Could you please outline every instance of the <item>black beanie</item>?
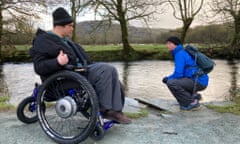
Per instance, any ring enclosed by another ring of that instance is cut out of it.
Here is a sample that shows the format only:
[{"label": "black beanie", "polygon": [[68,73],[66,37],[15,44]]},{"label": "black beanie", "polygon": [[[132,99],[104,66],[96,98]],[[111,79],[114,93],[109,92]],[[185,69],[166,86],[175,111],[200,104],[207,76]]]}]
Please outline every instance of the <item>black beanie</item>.
[{"label": "black beanie", "polygon": [[170,42],[171,42],[176,45],[182,44],[180,39],[178,37],[174,36],[170,37],[165,41]]},{"label": "black beanie", "polygon": [[65,25],[73,22],[73,19],[72,18],[64,8],[60,7],[58,8],[54,11],[52,15],[53,15],[53,22],[54,26],[58,25],[63,26]]}]

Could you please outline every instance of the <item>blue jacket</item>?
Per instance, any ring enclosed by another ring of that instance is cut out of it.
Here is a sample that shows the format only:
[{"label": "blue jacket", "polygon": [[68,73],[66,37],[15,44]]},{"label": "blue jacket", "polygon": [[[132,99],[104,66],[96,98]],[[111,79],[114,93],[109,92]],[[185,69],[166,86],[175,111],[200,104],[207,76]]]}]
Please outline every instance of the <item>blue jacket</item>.
[{"label": "blue jacket", "polygon": [[[178,45],[172,52],[172,54],[174,58],[175,65],[175,69],[172,75],[168,76],[168,80],[184,78],[190,78],[194,80],[196,79],[196,73],[198,72],[198,68],[196,64],[195,65],[195,60],[185,51],[182,45]],[[201,76],[197,79],[197,82],[204,86],[207,86],[209,78],[207,74],[205,74]]]}]

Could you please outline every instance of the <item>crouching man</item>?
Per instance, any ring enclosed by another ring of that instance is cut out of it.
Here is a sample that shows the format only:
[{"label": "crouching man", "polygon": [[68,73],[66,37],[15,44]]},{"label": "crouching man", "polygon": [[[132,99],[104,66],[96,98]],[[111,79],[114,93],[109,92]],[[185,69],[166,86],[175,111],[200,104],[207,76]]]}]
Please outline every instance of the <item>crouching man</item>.
[{"label": "crouching man", "polygon": [[196,75],[199,69],[195,62],[195,61],[184,49],[179,38],[175,37],[169,37],[167,40],[166,45],[168,49],[172,54],[174,58],[175,68],[173,74],[163,78],[163,83],[165,83],[180,105],[180,109],[183,110],[188,111],[193,110],[197,110],[200,108],[199,99],[201,99],[201,95],[196,93],[198,91],[204,90],[208,85],[208,81],[209,79],[207,74],[204,74],[199,77]]}]

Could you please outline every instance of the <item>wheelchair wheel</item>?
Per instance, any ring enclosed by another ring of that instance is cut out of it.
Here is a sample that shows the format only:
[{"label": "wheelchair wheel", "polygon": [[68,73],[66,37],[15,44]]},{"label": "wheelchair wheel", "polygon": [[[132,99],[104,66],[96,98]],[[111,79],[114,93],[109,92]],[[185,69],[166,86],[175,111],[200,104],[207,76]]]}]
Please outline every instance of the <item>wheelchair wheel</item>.
[{"label": "wheelchair wheel", "polygon": [[[84,77],[79,74],[75,72],[69,71],[62,71],[50,76],[41,86],[37,98],[37,112],[40,124],[45,133],[53,140],[58,143],[70,144],[79,143],[86,139],[90,135],[91,135],[95,127],[97,122],[98,104],[96,93],[91,85]],[[43,110],[42,103],[46,104],[45,113]],[[87,118],[84,114],[88,114]]]},{"label": "wheelchair wheel", "polygon": [[28,124],[33,123],[37,121],[38,121],[38,119],[36,111],[36,101],[35,101],[33,96],[32,96],[25,98],[19,105],[17,109],[17,115],[18,119],[24,123]]},{"label": "wheelchair wheel", "polygon": [[94,130],[90,137],[94,140],[97,141],[98,141],[104,138],[105,134],[105,131],[102,126],[98,125],[97,125]]}]

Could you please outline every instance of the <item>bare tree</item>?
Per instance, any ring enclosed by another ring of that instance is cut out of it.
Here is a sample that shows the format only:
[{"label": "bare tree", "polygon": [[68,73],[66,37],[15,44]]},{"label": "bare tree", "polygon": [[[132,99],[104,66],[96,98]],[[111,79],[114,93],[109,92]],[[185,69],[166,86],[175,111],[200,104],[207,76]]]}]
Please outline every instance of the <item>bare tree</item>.
[{"label": "bare tree", "polygon": [[195,17],[200,11],[203,5],[204,0],[168,0],[169,3],[173,9],[173,14],[176,19],[181,20],[183,24],[181,32],[181,38],[180,38],[183,43],[184,43],[187,32],[189,29]]},{"label": "bare tree", "polygon": [[37,0],[1,0],[0,3],[0,58],[1,60],[2,42],[3,30],[4,22],[4,18],[14,17],[20,21],[20,20],[22,20],[17,18],[22,15],[32,17],[37,17],[39,12],[44,10],[42,9],[45,5],[44,6],[45,2],[44,0],[41,1]]},{"label": "bare tree", "polygon": [[75,41],[77,40],[76,29],[77,20],[77,16],[78,16],[82,13],[83,13],[88,9],[90,4],[90,0],[70,0],[71,10],[72,15],[73,19],[74,28],[72,36],[72,40]]},{"label": "bare tree", "polygon": [[211,4],[212,5],[211,8],[215,14],[222,14],[225,18],[228,22],[229,21],[233,22],[234,26],[234,33],[232,41],[230,46],[232,49],[232,53],[235,53],[235,50],[239,49],[240,43],[240,0],[213,0]]},{"label": "bare tree", "polygon": [[148,18],[157,11],[157,6],[158,6],[163,3],[162,2],[161,0],[91,0],[94,7],[96,13],[100,15],[103,19],[111,21],[115,21],[119,22],[121,29],[122,40],[123,46],[123,51],[125,55],[125,59],[126,58],[134,53],[134,49],[130,46],[128,35],[128,27],[129,21],[141,19],[147,21]]},{"label": "bare tree", "polygon": [[77,19],[79,15],[84,14],[89,10],[91,1],[89,0],[48,0],[47,2],[49,7],[63,6],[63,4],[66,8],[66,5],[69,9],[70,8],[71,13],[73,20],[73,27],[74,27],[72,35],[72,40],[76,42],[77,41],[77,37],[76,30]]}]

